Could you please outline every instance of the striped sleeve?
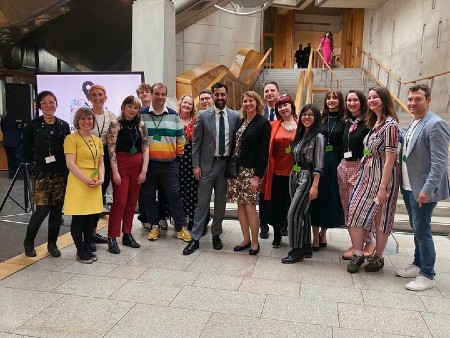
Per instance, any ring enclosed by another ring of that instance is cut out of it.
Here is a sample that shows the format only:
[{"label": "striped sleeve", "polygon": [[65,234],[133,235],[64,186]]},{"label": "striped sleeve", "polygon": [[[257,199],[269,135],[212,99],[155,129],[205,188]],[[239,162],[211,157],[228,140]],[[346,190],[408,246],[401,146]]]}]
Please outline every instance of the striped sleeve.
[{"label": "striped sleeve", "polygon": [[313,172],[313,174],[317,174],[321,175],[323,174],[324,162],[324,157],[325,139],[323,135],[322,134],[318,134],[315,139],[315,147],[313,163],[314,167]]},{"label": "striped sleeve", "polygon": [[385,144],[385,152],[390,153],[394,153],[397,151],[398,141],[398,134],[399,132],[398,127],[394,120],[391,120],[387,125],[384,132]]}]

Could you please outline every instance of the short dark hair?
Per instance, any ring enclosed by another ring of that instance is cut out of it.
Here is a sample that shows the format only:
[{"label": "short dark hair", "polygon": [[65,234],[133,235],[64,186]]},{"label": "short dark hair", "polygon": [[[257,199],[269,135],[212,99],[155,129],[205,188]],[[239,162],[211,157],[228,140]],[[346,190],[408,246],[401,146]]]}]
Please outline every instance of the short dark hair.
[{"label": "short dark hair", "polygon": [[44,97],[49,96],[54,97],[52,98],[56,101],[55,102],[57,106],[57,99],[55,95],[50,91],[43,91],[39,93],[36,98],[36,106],[39,110],[41,107],[41,103],[40,103]]},{"label": "short dark hair", "polygon": [[226,85],[219,82],[216,83],[211,86],[211,92],[214,92],[215,90],[216,89],[225,88],[227,94],[228,92],[228,87]]},{"label": "short dark hair", "polygon": [[155,83],[154,85],[153,83],[151,90],[152,88],[152,93],[153,93],[155,88],[158,87],[165,88],[166,94],[168,94],[168,91],[167,86],[162,83]]},{"label": "short dark hair", "polygon": [[152,86],[149,84],[145,83],[141,83],[137,88],[136,90],[136,94],[139,94],[140,91],[149,91],[151,94],[153,91]]},{"label": "short dark hair", "polygon": [[424,84],[416,84],[408,88],[408,93],[411,92],[417,92],[418,90],[422,90],[424,93],[426,98],[428,99],[431,95],[431,90],[428,85]]},{"label": "short dark hair", "polygon": [[265,83],[264,81],[263,88],[265,88],[265,86],[270,84],[275,85],[278,91],[279,91],[279,87],[277,82],[275,81],[266,81]]}]

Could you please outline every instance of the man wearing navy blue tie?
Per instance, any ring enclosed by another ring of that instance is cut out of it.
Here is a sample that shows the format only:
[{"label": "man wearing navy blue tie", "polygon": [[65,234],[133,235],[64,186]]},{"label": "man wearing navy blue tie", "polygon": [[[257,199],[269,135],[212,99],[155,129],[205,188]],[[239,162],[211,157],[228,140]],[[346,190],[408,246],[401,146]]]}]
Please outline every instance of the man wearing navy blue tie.
[{"label": "man wearing navy blue tie", "polygon": [[[263,92],[264,97],[266,104],[264,107],[264,117],[271,122],[277,119],[277,115],[275,111],[275,106],[277,99],[280,95],[279,89],[278,85],[276,81],[268,81],[264,83]],[[264,195],[265,194],[261,193],[259,199],[259,206],[260,228],[260,239],[267,239],[269,236],[269,230],[267,218],[267,201],[264,200]]]}]

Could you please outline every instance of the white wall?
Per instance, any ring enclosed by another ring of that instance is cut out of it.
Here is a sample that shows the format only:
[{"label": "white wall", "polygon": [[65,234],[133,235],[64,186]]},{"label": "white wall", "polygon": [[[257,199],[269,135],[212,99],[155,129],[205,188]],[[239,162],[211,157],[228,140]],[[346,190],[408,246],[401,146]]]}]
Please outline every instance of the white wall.
[{"label": "white wall", "polygon": [[[432,6],[433,0],[387,0],[380,8],[365,11],[363,48],[404,81],[411,81],[423,77],[450,70],[450,51],[449,47],[450,39],[450,0],[436,0],[434,10]],[[449,101],[450,75],[446,75],[435,80],[432,89],[432,98],[431,109],[440,115],[448,118],[447,106]],[[406,103],[406,93],[409,85],[405,85],[402,90],[401,99]],[[438,33],[438,27],[441,20],[441,28],[440,48],[437,47]],[[425,24],[425,29],[422,62],[421,61],[422,31]],[[372,32],[372,41],[370,41],[370,26],[373,17]],[[391,46],[393,34],[394,36],[392,52]],[[395,20],[395,28],[393,33],[393,24]],[[423,82],[429,85],[432,83]]]},{"label": "white wall", "polygon": [[176,36],[176,54],[177,66],[176,73],[179,74],[207,62],[215,62],[229,67],[234,59],[237,52],[240,48],[250,48],[260,51],[261,29],[261,22],[262,14],[257,14],[250,16],[239,16],[228,14],[219,10],[180,32]]}]

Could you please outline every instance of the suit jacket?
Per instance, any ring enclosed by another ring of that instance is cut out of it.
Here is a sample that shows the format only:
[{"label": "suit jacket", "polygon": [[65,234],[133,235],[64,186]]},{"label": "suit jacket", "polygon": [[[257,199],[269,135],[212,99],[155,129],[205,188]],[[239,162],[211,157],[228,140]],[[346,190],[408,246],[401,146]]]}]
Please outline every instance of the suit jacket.
[{"label": "suit jacket", "polygon": [[[246,168],[254,168],[255,171],[254,175],[262,178],[266,169],[268,159],[269,143],[271,129],[270,122],[260,115],[256,115],[242,134],[239,157],[240,166]],[[237,129],[241,127],[245,119],[240,119]],[[235,142],[233,142],[233,150],[235,147]]]},{"label": "suit jacket", "polygon": [[[213,161],[216,145],[216,123],[214,106],[206,110],[200,111],[196,120],[194,127],[194,136],[192,146],[192,163],[193,167],[200,167],[203,175],[207,175],[211,168]],[[234,139],[238,122],[240,117],[239,113],[226,107],[229,126],[230,155],[231,154],[232,146]]]},{"label": "suit jacket", "polygon": [[[271,121],[269,120],[270,116],[270,109],[267,104],[264,107],[264,117],[265,119]],[[274,121],[277,120],[277,114],[278,113],[274,112],[275,113],[275,117]]]},{"label": "suit jacket", "polygon": [[[438,116],[429,110],[418,124],[408,147],[407,162],[408,175],[414,197],[417,200],[421,191],[431,197],[431,202],[435,202],[449,198],[450,190],[447,167],[448,165],[448,149],[450,137],[450,126]],[[402,161],[403,153],[400,158]]]}]

